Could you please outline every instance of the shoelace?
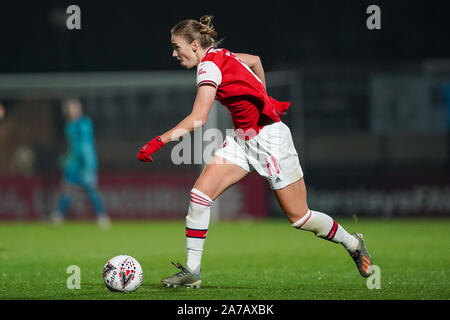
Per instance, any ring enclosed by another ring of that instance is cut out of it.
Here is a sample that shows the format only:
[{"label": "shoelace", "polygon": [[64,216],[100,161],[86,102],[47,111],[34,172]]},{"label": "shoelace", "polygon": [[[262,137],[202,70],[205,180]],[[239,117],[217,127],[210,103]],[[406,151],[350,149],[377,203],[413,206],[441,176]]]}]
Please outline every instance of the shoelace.
[{"label": "shoelace", "polygon": [[176,263],[172,262],[173,265],[177,268],[181,270],[180,272],[176,274],[177,277],[181,277],[187,274],[187,272],[185,268],[182,264],[178,263]]}]

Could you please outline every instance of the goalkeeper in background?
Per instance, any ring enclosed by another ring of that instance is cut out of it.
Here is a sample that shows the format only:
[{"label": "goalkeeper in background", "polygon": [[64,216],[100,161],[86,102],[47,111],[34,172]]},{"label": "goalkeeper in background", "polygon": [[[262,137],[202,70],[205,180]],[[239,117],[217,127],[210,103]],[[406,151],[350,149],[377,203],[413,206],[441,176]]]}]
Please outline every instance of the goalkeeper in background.
[{"label": "goalkeeper in background", "polygon": [[71,200],[71,196],[77,189],[81,189],[86,192],[94,207],[97,218],[97,222],[100,227],[108,227],[110,224],[110,220],[107,214],[102,200],[97,188],[97,159],[95,147],[93,126],[91,120],[83,114],[82,106],[80,100],[71,98],[64,101],[62,106],[63,114],[67,121],[64,127],[65,134],[68,146],[68,152],[64,161],[63,195],[61,195],[57,205],[56,211],[52,213],[50,221],[55,224],[59,224],[63,221]]}]

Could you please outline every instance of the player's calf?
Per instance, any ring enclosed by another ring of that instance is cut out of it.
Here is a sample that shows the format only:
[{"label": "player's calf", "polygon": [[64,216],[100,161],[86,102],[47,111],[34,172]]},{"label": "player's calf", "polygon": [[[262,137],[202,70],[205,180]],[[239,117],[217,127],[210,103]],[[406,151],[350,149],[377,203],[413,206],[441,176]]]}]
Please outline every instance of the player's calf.
[{"label": "player's calf", "polygon": [[362,235],[358,233],[349,234],[345,229],[329,216],[323,213],[316,211],[308,210],[305,216],[292,224],[292,226],[298,229],[314,232],[316,236],[333,242],[342,244],[347,250],[354,261],[362,277],[369,277],[371,273],[372,259],[366,248]]},{"label": "player's calf", "polygon": [[308,212],[300,219],[292,224],[294,228],[313,232],[317,236],[322,238],[333,242],[342,244],[348,251],[352,251],[356,250],[358,244],[358,240],[354,236],[350,234],[340,225],[331,217],[321,212],[315,211],[308,209]]}]

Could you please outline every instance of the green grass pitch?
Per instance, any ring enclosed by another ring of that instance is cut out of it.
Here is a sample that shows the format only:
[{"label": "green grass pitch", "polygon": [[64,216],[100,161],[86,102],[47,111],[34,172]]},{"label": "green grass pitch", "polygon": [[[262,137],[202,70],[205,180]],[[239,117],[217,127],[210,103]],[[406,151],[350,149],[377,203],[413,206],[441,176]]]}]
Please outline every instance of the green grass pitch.
[{"label": "green grass pitch", "polygon": [[[176,300],[205,299],[246,300],[273,299],[278,300],[333,299],[450,299],[450,219],[427,220],[423,219],[379,220],[361,219],[357,222],[349,219],[336,219],[350,232],[362,232],[374,260],[381,270],[381,288],[369,290],[366,285],[366,280],[360,276],[353,262],[342,246],[317,238],[313,233],[295,230],[285,220],[218,222],[211,223],[203,256],[201,289],[174,288],[163,288],[159,282],[161,278],[173,274],[176,270],[169,261],[185,263],[185,221],[114,222],[110,229],[102,230],[91,222],[68,222],[62,226],[56,227],[42,223],[0,223],[0,299],[153,299]],[[109,292],[103,284],[102,269],[109,258],[120,254],[128,254],[136,258],[141,264],[144,274],[143,285],[133,293]],[[81,271],[81,289],[67,289],[66,281],[69,276],[66,272],[68,265],[78,265]]]}]

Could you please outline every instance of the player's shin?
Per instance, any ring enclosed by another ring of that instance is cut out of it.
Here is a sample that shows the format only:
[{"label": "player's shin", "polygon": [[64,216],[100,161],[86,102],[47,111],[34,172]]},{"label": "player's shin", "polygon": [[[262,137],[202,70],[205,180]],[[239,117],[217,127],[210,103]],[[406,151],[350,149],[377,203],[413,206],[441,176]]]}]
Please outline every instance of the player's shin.
[{"label": "player's shin", "polygon": [[195,188],[191,190],[188,214],[186,217],[186,234],[187,256],[187,266],[193,273],[199,274],[200,272],[201,259],[204,245],[209,225],[210,217],[210,205],[212,201],[209,197]]},{"label": "player's shin", "polygon": [[349,251],[353,251],[357,249],[358,241],[355,237],[350,234],[340,225],[332,218],[326,214],[317,211],[309,210],[308,211],[305,216],[300,219],[292,224],[292,226],[298,229],[314,232],[316,236],[317,236],[336,243],[340,243]]}]

